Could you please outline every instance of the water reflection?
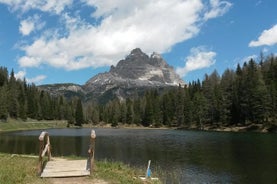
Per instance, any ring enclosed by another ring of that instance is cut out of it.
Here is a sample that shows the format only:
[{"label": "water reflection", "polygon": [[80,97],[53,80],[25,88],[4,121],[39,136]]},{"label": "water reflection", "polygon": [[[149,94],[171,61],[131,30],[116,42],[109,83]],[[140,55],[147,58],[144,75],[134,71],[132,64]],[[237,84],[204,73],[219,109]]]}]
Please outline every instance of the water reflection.
[{"label": "water reflection", "polygon": [[[152,170],[155,174],[157,170],[165,172],[164,183],[276,183],[277,179],[276,173],[277,167],[277,134],[230,133],[187,131],[161,130],[140,130],[118,129],[96,129],[96,147],[95,158],[99,160],[104,159],[119,161],[135,166],[144,168],[148,160],[152,160]],[[48,129],[51,140],[52,148],[52,154],[55,156],[72,155],[87,157],[87,153],[89,142],[90,129]],[[38,154],[38,136],[41,131],[25,131],[5,134],[0,134],[0,152],[32,154]]]}]

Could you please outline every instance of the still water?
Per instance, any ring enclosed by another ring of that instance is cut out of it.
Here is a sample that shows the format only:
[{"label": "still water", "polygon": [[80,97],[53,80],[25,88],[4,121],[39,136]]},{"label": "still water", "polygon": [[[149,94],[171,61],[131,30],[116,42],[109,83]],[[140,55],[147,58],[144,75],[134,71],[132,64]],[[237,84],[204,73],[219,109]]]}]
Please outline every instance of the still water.
[{"label": "still water", "polygon": [[[153,174],[162,171],[163,175],[161,176],[163,183],[277,183],[277,134],[245,133],[208,132],[194,131],[127,129],[106,129],[100,128],[96,130],[96,147],[95,158],[98,160],[106,159],[116,161],[121,161],[132,166],[143,168],[147,166],[147,161],[151,160],[151,169]],[[86,157],[89,143],[90,129],[83,128],[81,129],[51,129],[47,130],[50,135],[53,156],[63,156],[74,155]],[[0,134],[0,152],[23,154],[38,154],[38,148],[39,146],[38,137],[42,130],[37,130],[33,131],[24,131]]]}]

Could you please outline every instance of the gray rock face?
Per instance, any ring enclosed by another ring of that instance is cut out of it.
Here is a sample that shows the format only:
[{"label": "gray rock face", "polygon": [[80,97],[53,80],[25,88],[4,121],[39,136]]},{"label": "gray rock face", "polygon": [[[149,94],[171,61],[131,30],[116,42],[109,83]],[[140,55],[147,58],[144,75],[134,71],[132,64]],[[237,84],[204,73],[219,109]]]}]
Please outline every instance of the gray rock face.
[{"label": "gray rock face", "polygon": [[91,92],[95,91],[103,92],[110,89],[117,87],[125,88],[142,87],[160,87],[173,86],[184,85],[184,81],[175,73],[173,67],[169,66],[163,58],[157,53],[153,53],[150,57],[137,48],[132,51],[124,60],[119,61],[117,65],[111,67],[109,72],[99,74],[87,81],[87,82],[84,86],[85,91]]},{"label": "gray rock face", "polygon": [[158,53],[153,53],[150,57],[144,53],[138,48],[135,48],[125,59],[119,61],[117,65],[111,67],[109,72],[101,73],[95,76],[90,79],[83,85],[66,84],[52,85],[48,85],[40,86],[40,88],[48,91],[53,94],[60,94],[64,95],[68,97],[76,96],[80,97],[85,101],[89,101],[91,100],[105,102],[116,97],[122,99],[136,95],[141,94],[146,90],[153,88],[158,89],[164,89],[170,87],[178,86],[179,84],[184,85],[184,81],[175,73],[173,67],[169,66],[163,58]]}]

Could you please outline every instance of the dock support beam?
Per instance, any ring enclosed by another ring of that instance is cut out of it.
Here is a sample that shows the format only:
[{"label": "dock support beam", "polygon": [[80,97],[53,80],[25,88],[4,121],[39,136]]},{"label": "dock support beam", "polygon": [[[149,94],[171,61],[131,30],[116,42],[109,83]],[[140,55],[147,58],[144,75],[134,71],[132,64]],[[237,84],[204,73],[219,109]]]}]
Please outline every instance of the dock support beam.
[{"label": "dock support beam", "polygon": [[[38,171],[38,175],[40,175],[42,171],[43,167],[43,158],[47,152],[48,160],[49,162],[51,158],[51,149],[50,140],[48,132],[44,131],[40,134],[39,139],[40,144],[39,153],[39,158]],[[45,137],[46,139],[46,145],[45,142]]]},{"label": "dock support beam", "polygon": [[95,142],[96,134],[94,130],[92,128],[91,133],[90,140],[90,144],[88,152],[89,156],[89,161],[88,159],[90,166],[89,164],[90,171],[90,175],[92,175],[94,168],[94,160],[95,146]]}]

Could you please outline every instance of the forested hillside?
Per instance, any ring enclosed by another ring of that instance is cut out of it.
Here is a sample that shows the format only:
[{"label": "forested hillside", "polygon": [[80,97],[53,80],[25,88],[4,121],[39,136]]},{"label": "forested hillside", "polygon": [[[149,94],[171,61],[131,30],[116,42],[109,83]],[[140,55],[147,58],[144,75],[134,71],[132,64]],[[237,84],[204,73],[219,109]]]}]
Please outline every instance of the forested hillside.
[{"label": "forested hillside", "polygon": [[[0,67],[0,120],[6,122],[7,118],[20,119],[24,121],[28,118],[40,120],[67,120],[71,123],[75,123],[76,113],[75,109],[76,109],[79,99],[65,100],[64,96],[52,96],[48,93],[44,91],[39,90],[34,84],[27,84],[25,80],[16,79],[12,70],[9,75],[7,68],[3,67]],[[79,111],[76,115],[78,116]],[[79,109],[80,112],[80,106]]]},{"label": "forested hillside", "polygon": [[272,55],[258,62],[252,59],[241,66],[237,66],[236,70],[227,69],[221,76],[215,71],[209,75],[205,75],[203,81],[198,80],[190,83],[185,86],[180,86],[175,88],[170,88],[166,91],[161,92],[157,90],[146,91],[144,95],[123,100],[115,99],[104,105],[93,102],[82,104],[81,100],[77,98],[67,100],[62,96],[52,96],[47,92],[40,90],[33,84],[27,84],[25,80],[23,81],[16,79],[12,70],[10,75],[5,67],[0,67],[0,118],[2,121],[8,118],[20,119],[25,120],[29,118],[41,120],[43,119],[50,120],[54,119],[59,120],[67,120],[71,123],[92,123],[96,124],[100,122],[109,123],[116,127],[118,123],[148,126],[189,127],[195,127],[201,129],[205,127],[209,127],[213,128],[220,127],[254,125],[258,124],[266,127],[276,126],[277,114],[277,57]]},{"label": "forested hillside", "polygon": [[101,107],[94,104],[89,104],[86,109],[86,118],[95,122],[103,121],[115,125],[119,122],[132,124],[133,123],[137,124],[158,126],[164,125],[168,126],[187,127],[195,126],[198,128],[208,127],[235,126],[241,126],[255,124],[262,124],[265,126],[276,124],[277,112],[276,113],[277,93],[277,57],[272,55],[258,63],[252,59],[248,62],[244,63],[243,66],[238,65],[235,71],[227,69],[220,77],[216,70],[211,74],[205,76],[202,82],[198,80],[190,83],[184,87],[180,86],[160,95],[158,91],[147,91],[143,97],[131,99],[121,102],[116,99]]}]

